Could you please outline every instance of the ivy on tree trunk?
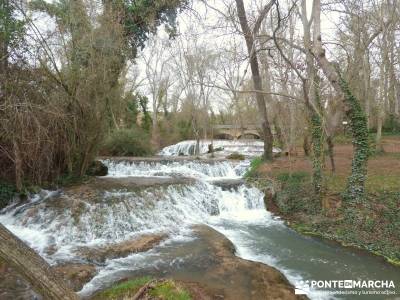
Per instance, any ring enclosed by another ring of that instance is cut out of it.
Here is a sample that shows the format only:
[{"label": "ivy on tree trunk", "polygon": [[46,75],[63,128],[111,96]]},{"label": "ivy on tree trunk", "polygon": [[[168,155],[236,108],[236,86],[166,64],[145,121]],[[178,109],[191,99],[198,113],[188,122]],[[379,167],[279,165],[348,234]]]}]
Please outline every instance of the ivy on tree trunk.
[{"label": "ivy on tree trunk", "polygon": [[357,98],[352,94],[346,81],[341,77],[340,77],[339,83],[344,95],[344,100],[347,108],[345,111],[346,115],[350,122],[350,129],[352,134],[353,154],[351,175],[348,178],[345,194],[345,198],[346,200],[358,202],[365,198],[365,184],[367,173],[367,167],[369,152],[368,135],[367,118]]}]

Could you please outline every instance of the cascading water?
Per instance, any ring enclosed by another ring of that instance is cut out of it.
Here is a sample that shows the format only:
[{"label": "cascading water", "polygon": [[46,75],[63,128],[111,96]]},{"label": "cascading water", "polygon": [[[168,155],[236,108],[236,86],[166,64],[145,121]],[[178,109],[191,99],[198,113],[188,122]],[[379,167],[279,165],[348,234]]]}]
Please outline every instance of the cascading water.
[{"label": "cascading water", "polygon": [[214,179],[222,178],[229,179],[239,178],[243,171],[244,163],[235,165],[225,161],[204,163],[196,161],[180,162],[115,162],[111,160],[104,160],[108,167],[110,177],[145,176],[176,176],[196,178],[197,180],[186,183],[137,187],[132,189],[106,190],[95,193],[83,199],[72,193],[43,193],[32,197],[28,203],[20,206],[7,208],[0,217],[1,222],[52,263],[76,256],[73,250],[83,245],[97,246],[101,244],[125,240],[144,233],[168,232],[176,236],[182,228],[187,228],[192,224],[207,222],[210,217],[222,213],[233,213],[240,209],[253,208],[263,209],[262,196],[258,190],[243,185],[235,190],[225,190],[210,183]]},{"label": "cascading water", "polygon": [[[199,154],[202,155],[209,153],[209,145],[212,144],[216,156],[226,156],[236,152],[242,154],[246,156],[261,156],[263,152],[264,142],[257,140],[202,140],[199,143]],[[195,154],[196,142],[195,140],[186,140],[173,145],[166,147],[159,152],[159,155],[168,156],[190,156]],[[278,148],[274,147],[272,152],[277,153],[282,151]]]},{"label": "cascading water", "polygon": [[219,177],[228,178],[236,178],[242,176],[249,162],[243,162],[234,166],[232,163],[225,161],[210,161],[208,162],[192,160],[184,161],[149,161],[122,161],[118,162],[108,159],[107,160],[103,160],[103,162],[108,168],[108,176],[115,177],[138,176],[184,176],[202,179],[219,178]]},{"label": "cascading water", "polygon": [[[138,271],[150,266],[157,269],[167,266],[172,267],[191,257],[181,257],[177,254],[171,255],[171,245],[184,245],[193,238],[190,231],[191,225],[201,223],[206,224],[221,232],[233,242],[239,256],[271,265],[282,271],[293,284],[303,279],[391,279],[400,284],[400,275],[398,270],[371,256],[365,255],[357,255],[352,251],[335,246],[307,237],[300,236],[285,226],[283,222],[265,210],[262,191],[242,183],[223,188],[215,184],[214,180],[231,180],[240,178],[250,162],[234,163],[225,161],[175,160],[160,159],[159,161],[104,160],[109,169],[108,178],[118,180],[125,178],[190,178],[190,181],[119,188],[105,187],[97,191],[64,192],[43,193],[34,197],[25,206],[12,206],[0,213],[0,222],[35,249],[51,263],[81,259],[75,249],[83,245],[90,247],[125,240],[144,233],[169,233],[170,239],[148,252],[135,254],[122,258],[106,260],[105,265],[99,266],[99,273],[83,289],[79,294],[86,296],[121,278],[119,274],[123,271]],[[329,299],[333,297],[317,295],[312,290],[307,292],[311,299]]]}]

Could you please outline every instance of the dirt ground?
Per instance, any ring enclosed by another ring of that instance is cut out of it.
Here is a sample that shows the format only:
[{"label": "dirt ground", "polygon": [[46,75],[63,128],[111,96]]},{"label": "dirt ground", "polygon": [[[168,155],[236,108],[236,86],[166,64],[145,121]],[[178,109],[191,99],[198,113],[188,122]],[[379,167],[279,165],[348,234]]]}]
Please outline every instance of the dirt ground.
[{"label": "dirt ground", "polygon": [[[374,189],[385,188],[396,189],[396,185],[400,191],[400,136],[389,136],[383,138],[383,145],[384,153],[377,155],[373,155],[369,158],[368,167],[368,175],[367,188]],[[312,164],[310,159],[304,156],[304,153],[301,147],[298,147],[295,154],[279,157],[272,163],[265,164],[258,170],[265,174],[276,174],[282,172],[296,172],[301,171],[312,172]],[[326,172],[333,189],[341,187],[344,183],[344,179],[350,174],[353,149],[351,144],[337,144],[334,149],[336,172],[332,175],[329,157],[326,157]]]}]

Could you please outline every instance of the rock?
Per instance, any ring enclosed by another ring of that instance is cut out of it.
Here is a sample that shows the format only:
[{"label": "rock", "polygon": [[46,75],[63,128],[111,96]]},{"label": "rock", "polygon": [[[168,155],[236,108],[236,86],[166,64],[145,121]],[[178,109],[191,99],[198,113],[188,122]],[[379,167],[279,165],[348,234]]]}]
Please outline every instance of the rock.
[{"label": "rock", "polygon": [[[195,226],[194,229],[201,243],[206,247],[209,258],[208,263],[204,260],[201,262],[205,268],[202,272],[202,276],[194,276],[199,284],[207,289],[209,294],[214,294],[213,299],[218,299],[217,296],[223,297],[220,299],[230,299],[234,300],[243,299],[255,300],[262,299],[283,299],[287,300],[294,299],[308,299],[304,296],[299,296],[294,294],[294,288],[282,274],[277,269],[261,263],[246,260],[235,256],[235,247],[226,237],[207,226]],[[187,280],[194,280],[189,275]]]},{"label": "rock", "polygon": [[209,182],[212,184],[220,187],[224,190],[228,190],[235,189],[242,185],[246,183],[245,179],[241,178],[237,178],[239,179],[223,179],[213,180]]},{"label": "rock", "polygon": [[237,152],[233,152],[235,153],[232,153],[226,157],[227,159],[236,160],[245,160],[245,156],[244,155]]},{"label": "rock", "polygon": [[118,243],[113,244],[109,244],[103,247],[90,248],[88,247],[80,247],[75,251],[78,255],[90,262],[99,263],[104,263],[106,259],[111,259],[116,258],[125,257],[133,253],[143,252],[147,251],[151,249],[165,239],[166,239],[167,235],[157,234],[151,234],[147,235],[144,235],[132,240],[129,240]]},{"label": "rock", "polygon": [[180,184],[192,184],[196,182],[193,178],[181,177],[128,177],[118,178],[106,177],[104,178],[96,178],[87,183],[83,186],[81,186],[82,189],[86,189],[94,191],[108,191],[114,189],[120,189],[133,190],[137,188],[144,187],[150,187],[163,185]]},{"label": "rock", "polygon": [[106,176],[108,173],[108,167],[102,163],[103,162],[96,160],[98,161],[93,161],[90,165],[87,171],[87,175],[92,176]]},{"label": "rock", "polygon": [[69,285],[76,292],[81,290],[85,284],[89,282],[97,273],[96,266],[89,264],[81,264],[67,263],[69,264],[58,265],[53,268]]},{"label": "rock", "polygon": [[164,264],[149,265],[137,270],[127,270],[119,272],[120,278],[126,279],[139,278],[145,276],[152,278],[166,279],[181,283],[190,291],[193,299],[198,300],[202,299],[247,300],[258,300],[262,299],[279,300],[307,299],[307,297],[294,295],[294,288],[282,274],[274,268],[264,264],[239,258],[235,254],[235,246],[224,236],[206,225],[198,225],[193,227],[194,233],[196,238],[185,243],[172,245],[164,250],[169,252],[165,254],[171,261]]},{"label": "rock", "polygon": [[208,144],[208,152],[206,153],[213,153],[214,152],[213,145],[214,144]]}]

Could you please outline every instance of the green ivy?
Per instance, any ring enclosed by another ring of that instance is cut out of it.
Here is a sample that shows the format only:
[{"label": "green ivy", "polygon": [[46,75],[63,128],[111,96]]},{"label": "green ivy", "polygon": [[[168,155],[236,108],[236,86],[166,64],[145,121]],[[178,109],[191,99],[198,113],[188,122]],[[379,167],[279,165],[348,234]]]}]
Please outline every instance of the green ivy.
[{"label": "green ivy", "polygon": [[310,107],[309,112],[310,124],[311,136],[312,156],[313,172],[312,179],[314,190],[316,195],[320,196],[323,189],[323,179],[324,151],[324,140],[325,138],[323,129],[322,110],[319,91],[319,80],[318,76],[315,76],[313,89],[315,101],[315,105],[319,112],[319,113]]},{"label": "green ivy", "polygon": [[369,152],[368,129],[366,116],[357,98],[352,94],[346,81],[341,76],[339,83],[344,94],[345,99],[344,99],[347,106],[346,115],[350,122],[350,128],[352,135],[352,142],[354,150],[351,174],[348,179],[345,194],[345,200],[352,202],[357,202],[362,201],[365,197],[365,184],[367,173],[367,167]]}]

